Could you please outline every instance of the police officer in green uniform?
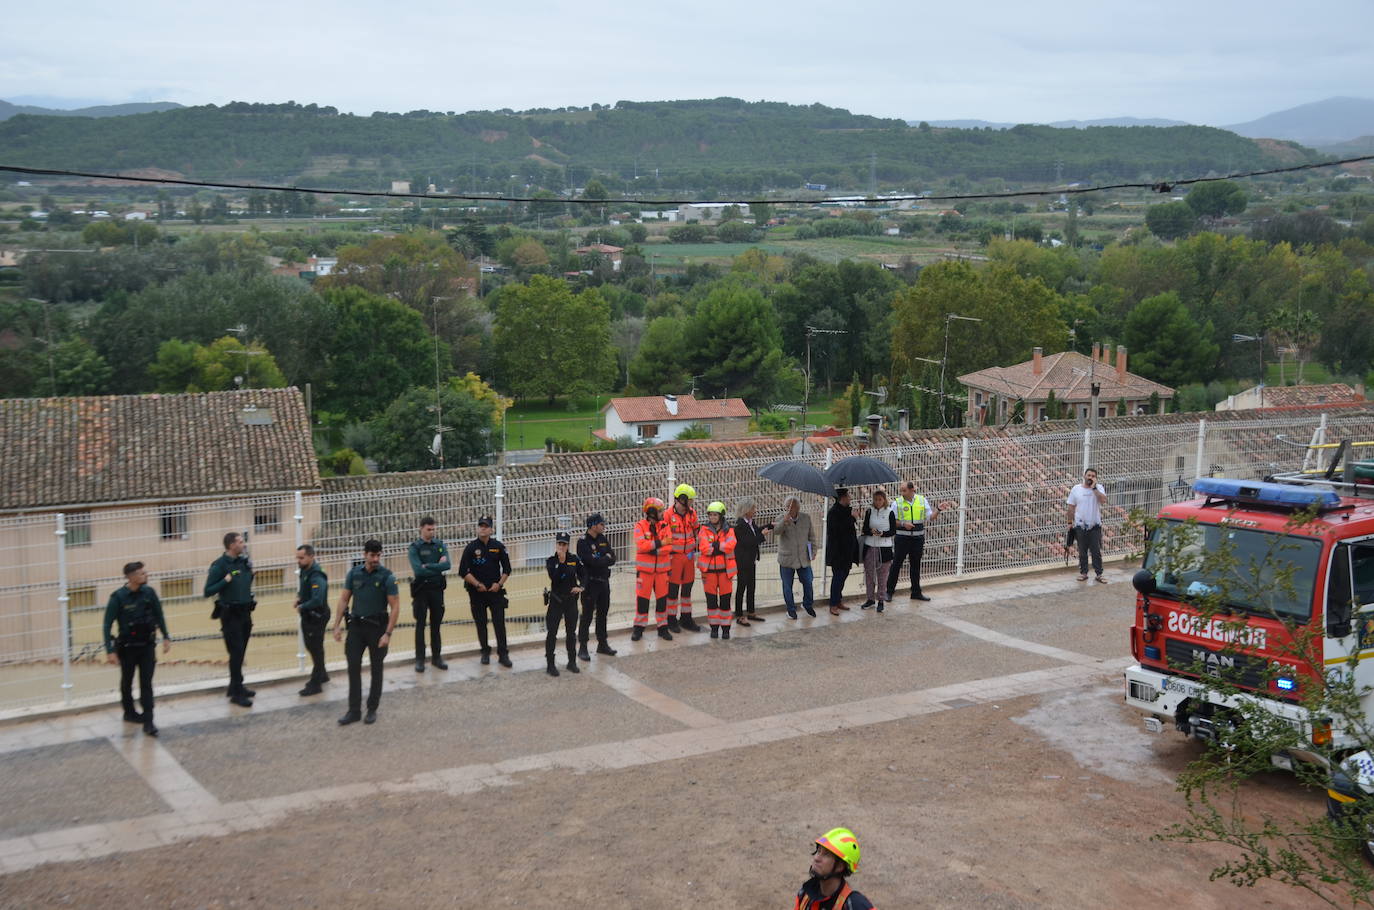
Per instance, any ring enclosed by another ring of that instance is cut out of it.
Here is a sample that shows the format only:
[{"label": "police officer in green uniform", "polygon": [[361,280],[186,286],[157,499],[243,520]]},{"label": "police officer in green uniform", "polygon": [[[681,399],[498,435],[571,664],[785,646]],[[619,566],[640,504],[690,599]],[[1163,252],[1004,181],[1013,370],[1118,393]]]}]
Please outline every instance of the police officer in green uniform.
[{"label": "police officer in green uniform", "polygon": [[546,630],[546,671],[550,676],[559,677],[555,656],[560,619],[564,627],[568,658],[567,669],[573,673],[579,673],[576,647],[577,641],[578,597],[583,591],[581,576],[583,568],[577,554],[570,552],[570,534],[559,530],[555,539],[555,553],[546,559],[546,569],[551,584],[547,593]]},{"label": "police officer in green uniform", "polygon": [[436,520],[429,515],[421,519],[419,528],[420,538],[409,545],[408,557],[412,572],[411,592],[415,629],[415,672],[422,673],[425,669],[426,641],[425,636],[426,622],[429,626],[431,663],[438,669],[447,670],[447,663],[442,659],[441,638],[441,626],[445,612],[444,593],[446,586],[445,573],[453,568],[447,549],[443,541],[437,537]]},{"label": "police officer in green uniform", "polygon": [[911,580],[910,599],[924,601],[931,600],[921,590],[921,566],[925,537],[925,526],[940,514],[924,497],[916,493],[914,482],[906,481],[901,484],[901,493],[893,505],[897,521],[894,543],[894,552],[887,583],[887,602],[892,602],[903,562],[909,559]]},{"label": "police officer in green uniform", "polygon": [[[154,589],[147,584],[147,574],[143,562],[131,562],[122,568],[127,583],[112,593],[105,610],[103,624],[103,640],[109,663],[119,663],[121,668],[120,690],[125,723],[141,723],[145,734],[156,737],[159,733],[153,721],[153,690],[152,679],[156,663],[156,630],[162,631],[164,653],[169,650],[171,643],[160,601]],[[136,669],[139,675],[141,713],[135,712],[132,697],[132,679]],[[111,637],[112,627],[117,622],[119,626],[119,637]]]},{"label": "police officer in green uniform", "polygon": [[222,636],[228,653],[230,680],[226,694],[232,703],[244,707],[252,707],[251,699],[256,692],[244,686],[242,668],[253,625],[251,615],[256,606],[252,593],[253,568],[245,552],[247,543],[239,533],[229,532],[223,538],[225,552],[211,564],[202,596],[216,598],[211,618],[220,620]]},{"label": "police officer in green uniform", "polygon": [[330,613],[327,597],[328,589],[327,576],[315,560],[313,546],[306,544],[297,548],[296,555],[299,571],[299,584],[295,607],[299,615],[304,646],[313,663],[312,674],[306,686],[298,693],[302,696],[309,696],[321,693],[323,684],[330,680],[325,665],[324,636],[329,625]]},{"label": "police officer in green uniform", "polygon": [[[349,725],[361,719],[367,724],[375,723],[383,682],[383,663],[399,613],[398,590],[394,574],[381,563],[382,544],[374,538],[364,543],[364,559],[362,565],[355,565],[347,574],[334,619],[333,632],[336,641],[342,640],[340,625],[347,614],[348,632],[345,648],[349,679],[348,712],[337,720],[340,725]],[[361,667],[364,650],[369,654],[371,674],[366,716],[361,715]],[[351,601],[352,611],[346,614]]]},{"label": "police officer in green uniform", "polygon": [[509,657],[505,621],[506,598],[505,585],[512,571],[508,552],[503,543],[493,537],[493,521],[489,516],[484,516],[478,520],[478,537],[466,546],[461,556],[458,573],[465,580],[481,652],[480,664],[489,665],[491,651],[488,638],[488,614],[494,630],[499,664],[510,669],[514,665]]}]

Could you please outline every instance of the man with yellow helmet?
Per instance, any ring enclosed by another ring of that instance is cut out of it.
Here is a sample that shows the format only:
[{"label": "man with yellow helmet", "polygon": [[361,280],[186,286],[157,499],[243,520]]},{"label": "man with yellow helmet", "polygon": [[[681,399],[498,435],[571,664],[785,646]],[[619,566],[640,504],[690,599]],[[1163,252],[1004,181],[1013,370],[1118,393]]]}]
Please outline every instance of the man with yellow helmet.
[{"label": "man with yellow helmet", "polygon": [[852,831],[846,828],[834,828],[816,839],[809,871],[810,877],[797,892],[794,910],[876,910],[868,899],[848,885],[847,878],[857,871],[860,855],[859,845]]},{"label": "man with yellow helmet", "polygon": [[671,530],[673,552],[668,578],[667,611],[667,626],[670,632],[678,632],[684,629],[691,631],[705,631],[692,618],[691,594],[695,576],[694,566],[700,522],[692,504],[697,492],[689,484],[681,483],[674,490],[674,501],[664,518]]},{"label": "man with yellow helmet", "polygon": [[702,575],[711,638],[729,639],[732,619],[731,602],[736,566],[734,555],[736,540],[734,532],[725,519],[726,506],[717,500],[711,503],[707,510],[708,523],[700,529],[698,537],[698,566]]}]

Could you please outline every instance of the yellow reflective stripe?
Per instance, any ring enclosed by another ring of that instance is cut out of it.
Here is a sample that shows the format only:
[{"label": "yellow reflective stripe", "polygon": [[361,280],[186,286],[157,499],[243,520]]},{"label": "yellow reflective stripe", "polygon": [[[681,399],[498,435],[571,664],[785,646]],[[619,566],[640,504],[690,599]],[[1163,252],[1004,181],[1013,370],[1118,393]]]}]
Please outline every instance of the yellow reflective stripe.
[{"label": "yellow reflective stripe", "polygon": [[[1347,663],[1351,657],[1349,655],[1339,657],[1326,659],[1324,662],[1326,666],[1330,666]],[[1366,659],[1374,659],[1374,649],[1367,649],[1360,651],[1356,658],[1356,662]]]},{"label": "yellow reflective stripe", "polygon": [[1332,789],[1328,789],[1327,792],[1328,797],[1344,804],[1349,804],[1356,803],[1357,799],[1340,793]]}]

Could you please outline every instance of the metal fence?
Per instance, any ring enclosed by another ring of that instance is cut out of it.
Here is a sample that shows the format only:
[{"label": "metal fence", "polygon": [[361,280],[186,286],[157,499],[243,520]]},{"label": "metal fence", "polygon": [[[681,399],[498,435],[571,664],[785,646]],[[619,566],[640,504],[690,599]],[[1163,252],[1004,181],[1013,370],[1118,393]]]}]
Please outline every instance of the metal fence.
[{"label": "metal fence", "polygon": [[[700,505],[719,498],[732,510],[745,496],[755,500],[762,520],[776,517],[788,492],[757,476],[770,457],[727,461],[658,464],[579,474],[500,477],[405,488],[342,493],[294,492],[244,499],[29,515],[0,519],[0,714],[40,704],[102,702],[116,689],[117,675],[106,664],[101,641],[104,604],[123,580],[121,566],[131,560],[144,561],[164,605],[175,646],[158,666],[158,688],[193,687],[224,676],[225,653],[207,601],[200,597],[207,567],[222,551],[222,534],[236,530],[247,535],[259,602],[247,664],[250,677],[298,671],[305,665],[292,603],[296,584],[295,547],[308,541],[334,584],[360,559],[363,541],[374,536],[384,543],[384,560],[405,584],[410,572],[405,553],[422,515],[431,514],[456,552],[472,536],[478,516],[491,515],[513,558],[510,622],[513,637],[543,635],[543,564],[558,529],[581,534],[586,514],[601,511],[620,559],[612,581],[612,622],[627,622],[634,608],[630,531],[645,496],[666,496],[679,481],[696,487]],[[1013,434],[868,450],[915,484],[942,513],[928,528],[923,576],[933,579],[1064,563],[1065,495],[1087,464],[1097,467],[1112,504],[1104,516],[1104,551],[1117,557],[1140,548],[1128,533],[1127,515],[1136,508],[1151,513],[1170,500],[1187,496],[1191,479],[1202,474],[1258,477],[1301,461],[1304,453],[1293,441],[1374,436],[1370,416],[1289,415],[1253,421],[1215,420],[1098,431],[1036,432],[1032,427]],[[472,628],[461,584],[449,587],[445,639],[451,645],[472,640]],[[772,546],[767,546],[758,572],[760,603],[778,602],[782,595]],[[413,648],[413,621],[403,592],[402,631],[395,636],[393,655]],[[826,500],[802,494],[803,505],[823,543]],[[833,453],[827,451],[799,457],[824,468]],[[822,559],[816,562],[816,600],[822,600]],[[330,661],[342,659],[341,649],[329,639]],[[872,491],[855,489],[856,504],[863,505]],[[698,612],[705,611],[699,589],[694,596]]]}]

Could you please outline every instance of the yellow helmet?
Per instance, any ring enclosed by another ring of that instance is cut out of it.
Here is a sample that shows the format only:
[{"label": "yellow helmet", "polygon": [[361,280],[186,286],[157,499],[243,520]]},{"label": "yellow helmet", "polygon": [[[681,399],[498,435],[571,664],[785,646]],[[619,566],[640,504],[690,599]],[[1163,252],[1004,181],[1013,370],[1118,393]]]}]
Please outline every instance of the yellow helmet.
[{"label": "yellow helmet", "polygon": [[713,501],[706,510],[708,514],[713,513],[718,513],[724,516],[726,509],[725,505],[719,501]]},{"label": "yellow helmet", "polygon": [[817,839],[815,843],[831,852],[845,862],[851,873],[856,873],[860,857],[860,848],[853,832],[846,828],[834,828]]},{"label": "yellow helmet", "polygon": [[675,499],[681,496],[685,495],[690,499],[696,499],[696,492],[693,487],[683,482],[677,486],[674,492]]}]

